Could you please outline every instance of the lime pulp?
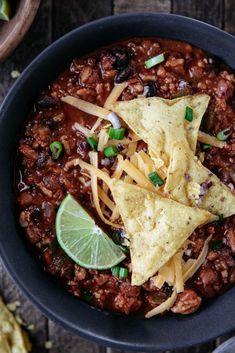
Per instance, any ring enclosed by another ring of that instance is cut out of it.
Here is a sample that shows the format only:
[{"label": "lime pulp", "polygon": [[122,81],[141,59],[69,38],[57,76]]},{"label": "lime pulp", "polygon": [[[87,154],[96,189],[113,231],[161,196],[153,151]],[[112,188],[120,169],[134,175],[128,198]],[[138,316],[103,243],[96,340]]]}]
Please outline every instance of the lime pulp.
[{"label": "lime pulp", "polygon": [[90,269],[108,269],[120,263],[125,257],[119,246],[114,243],[102,229],[97,226],[92,218],[74,198],[69,193],[61,203],[56,216],[56,233],[58,241],[61,247],[70,258],[76,263],[83,267]]}]

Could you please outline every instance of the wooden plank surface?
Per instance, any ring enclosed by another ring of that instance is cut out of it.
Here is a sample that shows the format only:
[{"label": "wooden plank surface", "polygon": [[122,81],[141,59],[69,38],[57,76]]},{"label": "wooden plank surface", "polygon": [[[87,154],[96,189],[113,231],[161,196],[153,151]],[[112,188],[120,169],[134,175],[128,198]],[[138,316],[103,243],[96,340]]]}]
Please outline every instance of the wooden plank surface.
[{"label": "wooden plank surface", "polygon": [[112,0],[79,0],[60,1],[59,7],[55,0],[54,2],[53,11],[52,23],[53,33],[53,40],[61,36],[71,30],[83,24],[102,17],[108,16],[112,14]]},{"label": "wooden plank surface", "polygon": [[52,0],[42,0],[39,10],[32,26],[22,42],[16,50],[15,50],[10,58],[0,65],[0,103],[7,92],[12,85],[14,81],[11,77],[12,70],[18,70],[20,73],[44,48],[50,44],[52,35],[51,30],[51,20]]},{"label": "wooden plank surface", "polygon": [[[20,301],[20,305],[15,312],[15,315],[17,315],[22,319],[25,324],[25,327],[28,332],[29,334],[30,340],[32,343],[32,353],[47,353],[44,345],[48,338],[47,319],[28,301],[22,293],[17,287],[7,273],[0,260],[0,292],[3,296],[5,303],[12,303],[16,301]],[[27,329],[28,327],[32,330]]]},{"label": "wooden plank surface", "polygon": [[224,29],[234,35],[235,35],[235,1],[233,0],[224,0]]},{"label": "wooden plank surface", "polygon": [[49,322],[49,339],[52,343],[52,347],[49,353],[106,353],[106,348],[97,344],[95,344],[90,341],[85,340],[76,335],[69,332],[64,329],[58,325],[50,321]]},{"label": "wooden plank surface", "polygon": [[224,17],[224,11],[223,0],[208,0],[204,1],[200,0],[173,0],[172,5],[172,12],[178,14],[195,18],[204,21],[221,28],[223,27]]},{"label": "wooden plank surface", "polygon": [[170,12],[171,8],[171,0],[157,0],[159,1],[154,0],[150,0],[146,1],[140,0],[129,1],[123,0],[114,0],[114,14],[128,13],[132,12]]},{"label": "wooden plank surface", "polygon": [[[0,103],[13,82],[10,74],[12,70],[17,70],[22,71],[27,65],[41,50],[47,46],[54,40],[70,30],[82,24],[97,18],[109,15],[113,12],[116,14],[131,12],[172,12],[196,18],[207,22],[217,26],[235,34],[235,0],[167,0],[136,0],[132,1],[128,0],[68,0],[64,2],[55,0],[43,0],[36,18],[30,30],[22,43],[14,53],[5,63],[0,65]],[[21,305],[17,312],[25,321],[27,325],[34,324],[34,330],[30,332],[30,338],[33,344],[33,353],[45,353],[46,351],[52,353],[129,353],[109,348],[105,348],[87,341],[73,334],[69,333],[59,326],[48,320],[40,313],[33,306],[13,283],[9,276],[0,263],[0,291],[7,302],[20,300]],[[171,352],[172,353],[211,353],[213,348],[232,335],[226,335],[213,342],[183,350]],[[44,344],[48,339],[52,342],[52,348],[48,350],[45,349]]]}]

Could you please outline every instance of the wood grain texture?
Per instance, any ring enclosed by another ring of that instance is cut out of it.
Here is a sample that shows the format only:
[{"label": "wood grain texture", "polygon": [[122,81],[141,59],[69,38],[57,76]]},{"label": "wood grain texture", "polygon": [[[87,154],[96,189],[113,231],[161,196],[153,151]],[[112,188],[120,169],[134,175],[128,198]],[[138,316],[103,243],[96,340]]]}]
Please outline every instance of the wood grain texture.
[{"label": "wood grain texture", "polygon": [[6,61],[0,65],[0,104],[4,97],[14,81],[11,77],[11,70],[17,70],[22,72],[25,67],[47,46],[51,43],[51,14],[52,0],[43,0],[40,6],[36,17],[32,26],[23,41],[20,45]]},{"label": "wood grain texture", "polygon": [[150,0],[146,1],[140,0],[129,1],[123,0],[114,0],[114,14],[128,13],[133,12],[170,12],[171,8],[171,1],[169,0]]},{"label": "wood grain texture", "polygon": [[108,16],[112,14],[112,0],[75,0],[60,1],[59,7],[57,1],[59,0],[54,0],[53,13],[53,40],[59,37],[65,33],[83,24],[89,22],[98,18]]},{"label": "wood grain texture", "polygon": [[234,35],[235,35],[235,1],[233,0],[224,0],[224,29]]},{"label": "wood grain texture", "polygon": [[207,1],[201,0],[173,0],[172,5],[172,12],[174,13],[183,15],[195,18],[206,22],[221,28],[223,27],[224,17],[224,11],[223,0],[205,0]]},{"label": "wood grain texture", "polygon": [[10,54],[18,45],[21,41],[31,25],[36,14],[41,0],[20,0],[15,13],[9,22],[3,21],[0,22],[0,62],[7,58]]},{"label": "wood grain texture", "polygon": [[30,339],[32,343],[32,353],[46,353],[46,350],[44,346],[45,342],[47,339],[47,319],[28,301],[22,293],[13,282],[9,275],[7,273],[2,264],[0,259],[0,295],[4,298],[5,303],[9,303],[17,301],[20,301],[21,305],[14,314],[20,316],[25,323],[25,329],[29,325],[33,325],[35,329],[28,331]]},{"label": "wood grain texture", "polygon": [[67,331],[62,328],[58,325],[50,321],[49,324],[49,338],[52,342],[52,348],[49,353],[106,353],[106,348],[99,345],[83,339],[78,336]]}]

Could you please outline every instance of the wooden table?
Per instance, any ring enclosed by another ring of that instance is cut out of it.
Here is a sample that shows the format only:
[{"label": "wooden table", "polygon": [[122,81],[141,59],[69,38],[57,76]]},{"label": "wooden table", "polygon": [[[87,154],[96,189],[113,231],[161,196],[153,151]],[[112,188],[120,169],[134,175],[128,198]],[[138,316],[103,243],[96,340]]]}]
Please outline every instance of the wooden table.
[{"label": "wooden table", "polygon": [[[22,43],[9,59],[4,63],[0,65],[0,103],[13,83],[11,76],[12,69],[22,71],[38,53],[57,38],[74,28],[92,20],[105,16],[129,12],[164,12],[180,14],[199,19],[224,29],[229,32],[235,34],[235,0],[229,0],[115,0],[42,0],[41,5],[36,18],[29,32]],[[45,318],[24,296],[11,280],[6,272],[3,268],[0,261],[0,292],[7,302],[16,300],[20,300],[21,304],[18,313],[28,325],[33,324],[35,329],[29,332],[33,346],[32,353],[43,353],[47,352],[54,353],[126,353],[113,349],[100,346],[87,341],[66,331],[59,326]],[[229,336],[219,338],[215,341],[188,349],[181,350],[180,353],[210,353],[218,344]],[[54,345],[49,350],[45,348],[44,343],[50,339]]]}]

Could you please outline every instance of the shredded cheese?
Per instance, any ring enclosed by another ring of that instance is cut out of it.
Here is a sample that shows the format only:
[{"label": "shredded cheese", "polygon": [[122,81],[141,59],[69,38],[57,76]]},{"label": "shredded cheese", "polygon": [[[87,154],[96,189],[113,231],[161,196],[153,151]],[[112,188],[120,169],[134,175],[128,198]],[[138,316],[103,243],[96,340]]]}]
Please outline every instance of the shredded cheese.
[{"label": "shredded cheese", "polygon": [[184,273],[183,278],[184,282],[185,282],[194,275],[203,263],[205,261],[208,251],[209,247],[209,243],[212,237],[213,236],[211,236],[207,238],[205,242],[202,250],[200,254],[194,263],[192,263],[192,266]]},{"label": "shredded cheese", "polygon": [[131,157],[136,151],[137,145],[137,141],[133,141],[135,142],[131,142],[128,146],[126,155],[128,156],[126,157]]},{"label": "shredded cheese", "polygon": [[125,182],[131,184],[133,184],[133,179],[128,175],[126,175],[123,180]]},{"label": "shredded cheese", "polygon": [[154,168],[154,164],[152,160],[149,155],[142,150],[139,152],[139,154],[143,160],[144,162],[145,163],[149,165],[150,167],[151,165],[152,172]]},{"label": "shredded cheese", "polygon": [[119,154],[117,157],[117,163],[116,168],[112,176],[112,178],[120,179],[123,172],[122,164],[123,160],[123,156]]},{"label": "shredded cheese", "polygon": [[111,218],[110,216],[111,221],[114,221],[118,219],[120,215],[118,206],[115,206],[112,213]]},{"label": "shredded cheese", "polygon": [[93,126],[90,131],[92,135],[95,131],[95,129],[96,131],[99,126],[100,126],[103,119],[102,118],[98,118]]},{"label": "shredded cheese", "polygon": [[91,103],[75,97],[71,96],[65,96],[67,97],[62,97],[61,100],[66,103],[73,106],[78,109],[91,115],[95,116],[108,120],[107,116],[109,115],[110,111],[106,109]]},{"label": "shredded cheese", "polygon": [[172,306],[173,306],[175,302],[177,297],[177,292],[175,288],[172,293],[171,297],[170,297],[165,301],[161,304],[155,308],[149,311],[145,316],[147,318],[149,318],[154,316],[166,312],[164,311],[169,311]]},{"label": "shredded cheese", "polygon": [[154,284],[157,288],[161,289],[163,285],[165,282],[169,285],[175,287],[178,294],[184,290],[183,272],[182,263],[182,258],[183,252],[181,251],[177,253],[165,264],[165,265],[160,268],[158,274],[154,277],[152,279]]},{"label": "shredded cheese", "polygon": [[185,274],[188,270],[196,261],[196,259],[193,259],[189,258],[186,262],[183,262],[183,274]]},{"label": "shredded cheese", "polygon": [[99,151],[103,151],[104,148],[108,141],[109,137],[108,133],[107,133],[106,129],[101,129],[100,134],[99,132],[99,137],[97,149]]},{"label": "shredded cheese", "polygon": [[[139,152],[138,154],[137,152],[138,165],[139,169],[144,173],[147,178],[149,174],[149,173],[153,171],[155,168],[153,167],[153,163],[149,162],[151,163],[145,161],[141,153]],[[141,151],[142,152],[144,153],[145,152]]]},{"label": "shredded cheese", "polygon": [[124,82],[120,84],[116,84],[113,88],[106,100],[104,104],[104,108],[111,110],[111,109],[113,105],[117,100],[123,91],[127,86],[127,82]]},{"label": "shredded cheese", "polygon": [[128,145],[134,143],[132,142],[136,142],[136,140],[131,140],[127,138],[122,139],[124,140],[116,140],[112,139],[108,141],[107,146],[114,145]]},{"label": "shredded cheese", "polygon": [[166,264],[159,269],[159,275],[164,278],[166,283],[171,286],[174,285],[175,281],[175,269],[174,264],[171,258]]},{"label": "shredded cheese", "polygon": [[137,155],[135,154],[130,157],[130,161],[134,166],[138,168],[138,162]]},{"label": "shredded cheese", "polygon": [[87,137],[87,138],[91,136],[92,134],[91,130],[88,129],[82,125],[76,122],[76,123],[73,124],[72,129],[75,130],[79,131],[80,132]]},{"label": "shredded cheese", "polygon": [[115,206],[114,202],[108,197],[104,190],[102,190],[98,185],[98,195],[101,201],[112,211],[114,210]]},{"label": "shredded cheese", "polygon": [[212,146],[221,148],[225,147],[226,143],[226,142],[218,140],[217,138],[206,133],[201,131],[199,131],[198,136],[198,141],[202,142],[203,143],[212,145]]},{"label": "shredded cheese", "polygon": [[158,193],[157,189],[154,186],[134,165],[130,162],[128,160],[124,160],[122,163],[122,167],[125,172],[140,186],[154,192]]},{"label": "shredded cheese", "polygon": [[[91,186],[93,198],[93,201],[97,212],[100,218],[107,224],[115,228],[121,228],[121,225],[116,224],[106,219],[103,214],[100,206],[99,199],[98,189],[98,185],[97,174],[96,176],[93,172],[91,175]],[[96,152],[91,152],[89,153],[90,159],[90,161],[93,166],[98,169],[98,153]],[[106,197],[105,200],[106,201],[107,201]]]},{"label": "shredded cheese", "polygon": [[183,292],[184,290],[183,272],[182,263],[182,251],[177,253],[176,253],[173,258],[174,267],[175,275],[175,286],[177,293]]},{"label": "shredded cheese", "polygon": [[85,169],[91,173],[91,175],[93,174],[105,182],[109,185],[110,181],[110,178],[108,174],[95,167],[94,165],[89,164],[85,162],[79,158],[76,158],[66,163],[64,168],[66,172],[67,171],[72,167],[78,166],[78,164],[81,168]]},{"label": "shredded cheese", "polygon": [[152,278],[152,280],[154,284],[157,288],[161,289],[165,282],[165,278],[163,277],[159,274],[157,275],[156,276]]}]

